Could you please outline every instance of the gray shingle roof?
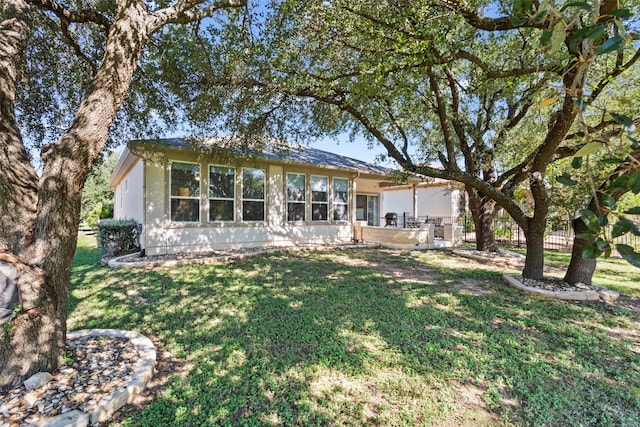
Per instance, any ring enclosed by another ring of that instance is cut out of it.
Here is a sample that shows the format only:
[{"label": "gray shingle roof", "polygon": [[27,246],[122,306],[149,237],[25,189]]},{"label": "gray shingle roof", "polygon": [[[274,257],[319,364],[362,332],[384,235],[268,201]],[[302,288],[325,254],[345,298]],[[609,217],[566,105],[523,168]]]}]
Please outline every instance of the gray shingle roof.
[{"label": "gray shingle roof", "polygon": [[[268,143],[261,144],[261,151],[254,155],[260,158],[304,165],[307,164],[335,169],[339,169],[386,176],[392,173],[391,169],[349,157],[302,145],[289,143],[272,144]],[[205,149],[220,146],[220,142],[225,141],[230,142],[228,138],[167,138],[153,140],[133,141],[146,146],[157,144],[180,148],[193,149]],[[240,155],[240,151],[236,149],[236,153]]]}]

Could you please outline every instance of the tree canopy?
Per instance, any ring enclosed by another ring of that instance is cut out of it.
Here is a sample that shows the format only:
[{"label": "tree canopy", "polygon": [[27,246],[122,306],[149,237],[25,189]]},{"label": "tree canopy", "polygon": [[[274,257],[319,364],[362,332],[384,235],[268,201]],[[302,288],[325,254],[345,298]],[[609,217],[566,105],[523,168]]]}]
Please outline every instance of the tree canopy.
[{"label": "tree canopy", "polygon": [[[384,146],[389,154],[406,172],[462,182],[477,205],[476,210],[490,219],[499,204],[523,229],[530,244],[524,275],[540,279],[543,270],[542,243],[550,202],[548,168],[553,162],[616,144],[624,153],[636,140],[616,137],[631,130],[637,119],[619,92],[638,83],[637,62],[640,56],[632,17],[639,5],[615,1],[563,3],[553,1],[461,2],[455,0],[408,2],[379,1],[289,2],[276,3],[268,16],[254,21],[255,30],[239,36],[230,46],[238,49],[225,51],[225,70],[213,70],[204,80],[211,91],[192,102],[221,105],[234,114],[229,120],[240,129],[258,129],[291,135],[289,118],[294,116],[299,135],[350,130]],[[530,209],[521,207],[513,199],[514,190],[525,185],[533,201]],[[218,88],[230,84],[238,89],[232,97],[221,98]]]}]

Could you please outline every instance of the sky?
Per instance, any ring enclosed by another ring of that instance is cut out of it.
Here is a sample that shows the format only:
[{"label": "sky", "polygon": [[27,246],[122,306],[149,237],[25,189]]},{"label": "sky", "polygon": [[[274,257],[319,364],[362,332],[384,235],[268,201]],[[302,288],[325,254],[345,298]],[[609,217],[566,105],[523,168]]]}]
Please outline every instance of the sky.
[{"label": "sky", "polygon": [[361,138],[356,138],[356,141],[350,142],[348,136],[342,135],[335,138],[326,138],[309,144],[311,147],[322,150],[342,155],[367,162],[389,167],[393,167],[397,163],[388,161],[381,163],[376,160],[376,156],[387,153],[382,146],[378,144],[371,149],[368,148],[368,142]]}]

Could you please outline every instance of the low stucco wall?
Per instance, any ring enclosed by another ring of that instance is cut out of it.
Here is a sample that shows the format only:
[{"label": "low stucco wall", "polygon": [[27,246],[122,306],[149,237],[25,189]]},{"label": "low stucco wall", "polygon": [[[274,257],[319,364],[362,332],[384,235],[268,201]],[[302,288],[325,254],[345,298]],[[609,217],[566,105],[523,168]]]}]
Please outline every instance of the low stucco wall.
[{"label": "low stucco wall", "polygon": [[375,227],[366,225],[366,222],[357,222],[354,226],[354,239],[367,243],[377,243],[382,245],[396,248],[419,249],[428,249],[442,247],[451,247],[461,244],[462,227],[449,224],[445,225],[444,232],[445,239],[436,240],[434,234],[435,228],[433,224],[421,224],[419,228],[413,228]]},{"label": "low stucco wall", "polygon": [[298,225],[276,226],[263,225],[238,227],[229,226],[225,227],[207,227],[203,226],[167,228],[158,227],[148,230],[149,237],[147,241],[146,253],[150,255],[155,255],[184,252],[203,252],[215,250],[234,249],[249,247],[285,247],[314,244],[350,243],[353,238],[353,228],[348,224],[328,224],[324,225]]}]

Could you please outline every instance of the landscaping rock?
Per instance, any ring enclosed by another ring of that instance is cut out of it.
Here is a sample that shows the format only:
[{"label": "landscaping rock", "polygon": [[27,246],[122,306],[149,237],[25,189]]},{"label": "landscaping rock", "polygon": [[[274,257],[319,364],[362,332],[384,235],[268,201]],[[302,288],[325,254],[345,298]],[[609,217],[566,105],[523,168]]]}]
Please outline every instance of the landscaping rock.
[{"label": "landscaping rock", "polygon": [[35,374],[26,380],[23,383],[27,391],[31,391],[39,388],[49,382],[52,378],[51,374],[44,372],[40,372]]},{"label": "landscaping rock", "polygon": [[78,410],[74,410],[42,421],[37,424],[32,424],[29,426],[46,427],[84,427],[88,425],[89,421],[88,415]]}]

